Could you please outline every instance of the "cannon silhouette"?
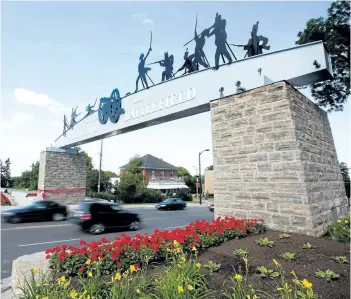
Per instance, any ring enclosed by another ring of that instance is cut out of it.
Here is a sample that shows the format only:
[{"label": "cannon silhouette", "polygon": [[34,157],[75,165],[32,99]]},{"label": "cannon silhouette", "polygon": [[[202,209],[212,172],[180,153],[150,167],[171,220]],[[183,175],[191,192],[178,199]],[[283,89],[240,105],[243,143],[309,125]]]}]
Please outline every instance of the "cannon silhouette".
[{"label": "cannon silhouette", "polygon": [[102,124],[106,124],[109,118],[112,123],[117,123],[119,119],[121,114],[124,114],[125,110],[122,108],[121,103],[121,99],[120,94],[118,89],[114,89],[112,92],[110,97],[104,97],[100,99],[98,114],[99,122]]}]

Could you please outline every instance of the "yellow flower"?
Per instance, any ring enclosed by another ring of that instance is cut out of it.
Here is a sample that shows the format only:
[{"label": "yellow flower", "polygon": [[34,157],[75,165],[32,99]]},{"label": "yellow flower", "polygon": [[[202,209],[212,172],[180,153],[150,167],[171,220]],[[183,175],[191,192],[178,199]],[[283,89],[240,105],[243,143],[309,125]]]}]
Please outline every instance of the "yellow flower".
[{"label": "yellow flower", "polygon": [[308,280],[304,279],[302,282],[305,287],[310,289],[311,287],[312,289],[312,282],[311,284]]},{"label": "yellow flower", "polygon": [[234,277],[236,280],[241,281],[242,281],[242,275],[238,274],[237,273]]},{"label": "yellow flower", "polygon": [[40,272],[40,269],[39,268],[35,268],[33,269],[32,270],[33,274],[36,274]]},{"label": "yellow flower", "polygon": [[180,293],[184,292],[184,290],[182,286],[178,286],[178,293]]},{"label": "yellow flower", "polygon": [[89,258],[86,262],[87,265],[91,264],[91,260]]},{"label": "yellow flower", "polygon": [[173,243],[174,243],[174,246],[180,245],[179,244],[175,239]]},{"label": "yellow flower", "polygon": [[343,222],[341,220],[337,220],[338,224],[339,223]]},{"label": "yellow flower", "polygon": [[140,294],[141,290],[140,292],[140,289],[137,289],[136,292],[138,294]]},{"label": "yellow flower", "polygon": [[193,286],[189,285],[187,286],[189,287],[187,287],[189,291],[192,291],[194,289]]},{"label": "yellow flower", "polygon": [[77,294],[75,290],[72,290],[70,293],[70,297],[74,299],[75,298],[76,298],[78,294]]},{"label": "yellow flower", "polygon": [[179,249],[178,247],[176,250],[177,253],[180,253],[181,251],[180,247]]},{"label": "yellow flower", "polygon": [[89,271],[88,273],[88,277],[92,277],[93,276],[92,272]]},{"label": "yellow flower", "polygon": [[280,266],[280,265],[274,258],[273,261],[276,266]]},{"label": "yellow flower", "polygon": [[345,220],[345,223],[348,224],[348,220]]},{"label": "yellow flower", "polygon": [[194,245],[192,248],[192,251],[197,251],[197,249]]},{"label": "yellow flower", "polygon": [[187,259],[183,256],[179,259],[183,262],[187,261],[185,260]]},{"label": "yellow flower", "polygon": [[196,263],[195,265],[198,269],[199,267],[200,269],[201,265],[200,263]]},{"label": "yellow flower", "polygon": [[130,265],[130,271],[132,272],[136,271],[135,266],[134,265]]},{"label": "yellow flower", "polygon": [[116,281],[117,280],[120,280],[121,278],[120,272],[119,274],[118,272],[115,276]]},{"label": "yellow flower", "polygon": [[58,283],[59,281],[59,285],[60,285],[66,281],[66,277],[65,276],[61,276],[61,278],[59,278]]},{"label": "yellow flower", "polygon": [[86,299],[90,299],[90,295],[88,295]]}]

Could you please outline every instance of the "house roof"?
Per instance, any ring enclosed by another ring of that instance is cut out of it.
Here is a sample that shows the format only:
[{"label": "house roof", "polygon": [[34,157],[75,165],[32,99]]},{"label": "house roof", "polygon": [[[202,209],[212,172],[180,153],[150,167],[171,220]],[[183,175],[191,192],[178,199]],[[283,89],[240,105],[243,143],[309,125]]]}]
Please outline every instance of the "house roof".
[{"label": "house roof", "polygon": [[[155,157],[149,154],[139,158],[142,160],[142,164],[141,168],[144,169],[151,169],[172,170],[178,170],[178,167],[177,167],[166,162],[161,159]],[[119,168],[123,169],[126,169],[128,165],[128,164],[127,164]]]}]

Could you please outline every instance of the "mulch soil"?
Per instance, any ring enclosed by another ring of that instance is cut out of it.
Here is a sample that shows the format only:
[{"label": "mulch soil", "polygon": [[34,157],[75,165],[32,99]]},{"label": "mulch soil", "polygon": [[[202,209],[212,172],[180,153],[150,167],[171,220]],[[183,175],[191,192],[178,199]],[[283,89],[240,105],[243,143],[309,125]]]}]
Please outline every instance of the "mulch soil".
[{"label": "mulch soil", "polygon": [[[230,287],[230,278],[235,274],[234,270],[240,273],[245,273],[245,265],[242,259],[235,256],[233,252],[240,248],[248,250],[249,270],[249,283],[253,285],[254,289],[264,291],[277,296],[276,288],[276,284],[271,278],[261,278],[256,269],[261,266],[276,270],[275,266],[272,259],[276,259],[282,266],[285,272],[285,277],[292,281],[292,276],[289,272],[294,271],[300,280],[306,279],[313,284],[314,293],[317,293],[319,299],[342,299],[350,298],[350,264],[340,264],[332,259],[335,256],[346,256],[349,260],[350,254],[350,248],[349,244],[341,243],[325,238],[316,238],[294,234],[290,234],[290,238],[279,239],[279,232],[269,231],[264,234],[256,235],[242,239],[225,242],[219,246],[210,248],[202,252],[198,258],[200,263],[205,264],[210,260],[221,265],[220,270],[208,277],[209,287],[217,292],[216,299],[224,298],[223,293],[224,289]],[[328,269],[332,270],[340,275],[339,279],[328,282],[322,279],[315,277],[315,272],[318,268],[324,271]],[[275,243],[273,248],[258,246],[255,241],[267,237]],[[295,253],[295,261],[285,261],[279,256],[284,252],[290,252]],[[308,242],[316,247],[313,249],[303,249],[303,244]]]}]

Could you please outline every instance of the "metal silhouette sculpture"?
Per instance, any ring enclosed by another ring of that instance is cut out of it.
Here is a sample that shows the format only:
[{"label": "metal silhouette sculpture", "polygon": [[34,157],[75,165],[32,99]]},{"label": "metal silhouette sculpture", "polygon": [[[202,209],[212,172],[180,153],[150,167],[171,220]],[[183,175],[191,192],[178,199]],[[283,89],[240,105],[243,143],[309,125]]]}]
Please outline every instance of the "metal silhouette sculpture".
[{"label": "metal silhouette sculpture", "polygon": [[225,62],[224,57],[228,60],[229,63],[232,63],[233,60],[227,48],[228,47],[232,53],[235,59],[236,59],[235,54],[231,51],[230,47],[227,42],[227,34],[225,29],[226,25],[226,20],[221,18],[220,14],[216,13],[215,21],[213,25],[209,28],[207,29],[209,30],[213,29],[212,32],[207,33],[207,37],[212,37],[210,36],[215,35],[215,44],[217,48],[216,47],[215,60],[215,69],[219,69],[219,57],[222,56],[223,63]]},{"label": "metal silhouette sculpture", "polygon": [[119,91],[118,89],[114,89],[111,94],[110,98],[104,97],[100,99],[100,100],[98,112],[98,118],[100,123],[102,124],[106,124],[109,118],[112,123],[117,123],[121,115],[125,113],[125,110],[122,108],[121,103],[122,103]]},{"label": "metal silhouette sculpture", "polygon": [[245,91],[247,90],[243,87],[241,87],[241,82],[240,81],[236,81],[235,86],[236,84],[237,90],[236,88],[236,93],[240,93]]},{"label": "metal silhouette sculpture", "polygon": [[139,58],[140,61],[138,67],[138,72],[139,74],[136,81],[136,88],[135,92],[139,91],[138,90],[138,84],[139,80],[141,80],[143,87],[149,88],[146,77],[147,76],[154,85],[154,83],[153,82],[147,73],[147,72],[151,70],[151,68],[149,68],[145,67],[145,63],[148,56],[152,50],[152,46],[151,48],[152,42],[152,32],[150,31],[151,36],[150,40],[150,44],[149,49],[146,56],[142,53]]},{"label": "metal silhouette sculpture", "polygon": [[161,82],[163,82],[172,78],[173,74],[173,70],[174,56],[172,55],[169,56],[168,52],[165,52],[164,55],[164,59],[148,64],[149,65],[155,64],[159,64],[160,66],[165,68],[165,69],[162,73]]},{"label": "metal silhouette sculpture", "polygon": [[210,65],[204,52],[203,49],[205,45],[206,41],[206,37],[209,33],[210,29],[206,29],[202,31],[198,36],[197,31],[197,17],[196,15],[196,20],[194,34],[194,38],[190,41],[183,46],[185,46],[190,43],[190,42],[195,41],[195,49],[194,54],[190,55],[189,58],[192,61],[196,64],[196,70],[200,69],[199,68],[199,64],[206,68],[208,68]]},{"label": "metal silhouette sculpture", "polygon": [[72,107],[71,117],[70,124],[70,128],[73,129],[73,128],[77,122],[76,119],[81,113],[77,114],[76,109],[77,111],[78,105],[74,110]]},{"label": "metal silhouette sculpture", "polygon": [[66,115],[64,115],[64,121],[63,119],[64,124],[63,135],[66,136],[66,131],[69,130],[70,126],[69,127],[68,121]]},{"label": "metal silhouette sculpture", "polygon": [[94,103],[95,104],[91,106],[89,103],[88,106],[86,108],[87,113],[85,117],[88,116],[93,113],[97,111],[93,109],[95,107],[97,100],[97,98]]},{"label": "metal silhouette sculpture", "polygon": [[263,54],[263,49],[266,50],[270,50],[270,46],[266,45],[268,44],[268,38],[265,37],[261,35],[257,36],[258,30],[259,21],[258,21],[253,25],[251,33],[251,37],[248,41],[247,45],[239,45],[231,44],[231,45],[239,47],[243,47],[244,50],[248,50],[247,51],[244,57],[245,59],[247,55],[249,57],[250,57],[258,55]]},{"label": "metal silhouette sculpture", "polygon": [[174,77],[176,74],[184,69],[185,70],[183,75],[187,74],[185,73],[190,73],[196,70],[196,64],[189,58],[188,51],[188,47],[184,55],[184,59],[185,61],[181,68],[179,68],[175,74],[171,77]]}]

